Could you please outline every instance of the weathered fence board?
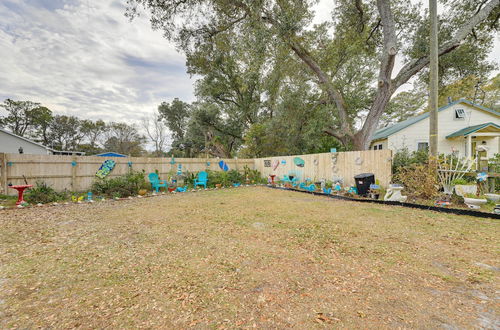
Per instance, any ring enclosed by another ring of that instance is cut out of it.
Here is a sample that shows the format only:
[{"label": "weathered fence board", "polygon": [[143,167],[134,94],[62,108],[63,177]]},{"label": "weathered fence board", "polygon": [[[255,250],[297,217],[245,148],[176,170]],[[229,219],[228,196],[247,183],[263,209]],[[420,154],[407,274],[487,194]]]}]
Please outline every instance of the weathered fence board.
[{"label": "weathered fence board", "polygon": [[[335,181],[335,179],[341,178],[346,185],[354,185],[354,175],[365,173],[373,173],[382,186],[387,186],[391,180],[392,152],[389,150],[368,150],[366,151],[357,151],[333,153],[326,153],[303,155],[260,158],[255,160],[255,169],[259,170],[265,176],[272,174],[279,176],[293,174],[301,180],[308,178],[316,182],[322,179]],[[304,160],[304,167],[299,167],[294,164],[294,157],[298,157]],[[274,171],[272,165],[276,161],[280,161],[278,166]],[[264,166],[267,160],[267,165],[271,164],[271,167]]]},{"label": "weathered fence board", "polygon": [[[5,193],[12,195],[16,193],[13,189],[8,189],[7,185],[11,183],[15,185],[24,183],[23,175],[31,185],[39,180],[45,182],[58,191],[68,190],[73,191],[83,191],[89,189],[101,164],[108,159],[114,160],[117,164],[108,177],[116,177],[127,173],[130,168],[134,170],[143,170],[147,173],[158,171],[163,178],[169,173],[176,172],[178,164],[182,165],[182,171],[197,172],[208,169],[216,171],[220,171],[218,163],[221,159],[207,158],[175,158],[175,164],[171,164],[171,158],[109,157],[87,156],[64,156],[20,154],[0,154],[0,189]],[[346,184],[352,185],[354,175],[367,172],[373,173],[383,186],[387,185],[391,179],[391,150],[378,150],[376,151],[362,151],[314,154],[295,156],[288,156],[251,159],[226,159],[229,168],[243,171],[244,166],[259,170],[264,177],[273,174],[281,176],[293,173],[302,180],[306,178],[316,181],[323,179],[330,180],[337,178],[342,178]],[[265,159],[271,163],[275,160],[281,162],[276,170],[265,166]],[[304,159],[304,167],[297,167],[292,160],[296,157]]]},{"label": "weathered fence board", "polygon": [[[31,185],[39,180],[45,182],[58,191],[68,190],[73,191],[83,191],[89,189],[96,177],[95,175],[99,168],[105,160],[110,159],[114,160],[116,164],[113,170],[107,177],[114,177],[126,174],[131,169],[139,171],[143,170],[147,173],[158,171],[163,178],[169,173],[176,172],[178,164],[182,164],[182,171],[197,172],[208,169],[216,171],[220,170],[218,165],[219,159],[207,158],[199,158],[195,159],[187,158],[175,158],[175,164],[171,164],[171,158],[109,157],[87,156],[67,156],[45,155],[15,154],[0,154],[0,181],[3,192],[10,195],[16,194],[15,190],[6,188],[8,184],[24,184],[24,176]],[[230,168],[242,171],[246,165],[254,169],[254,159],[227,159],[226,162]]]}]

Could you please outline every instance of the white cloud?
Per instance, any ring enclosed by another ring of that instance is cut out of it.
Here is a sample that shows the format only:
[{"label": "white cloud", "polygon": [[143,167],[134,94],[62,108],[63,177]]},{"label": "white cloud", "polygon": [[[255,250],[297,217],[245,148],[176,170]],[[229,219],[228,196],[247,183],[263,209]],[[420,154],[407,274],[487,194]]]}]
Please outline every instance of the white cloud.
[{"label": "white cloud", "polygon": [[0,98],[31,100],[42,103],[57,113],[76,115],[85,118],[135,122],[145,115],[153,112],[161,101],[171,101],[175,96],[189,102],[193,100],[193,81],[186,73],[185,58],[175,50],[174,46],[162,37],[161,32],[153,31],[147,18],[143,16],[131,22],[124,15],[125,9],[118,0],[93,1],[89,0],[3,0],[0,4],[0,72]]}]

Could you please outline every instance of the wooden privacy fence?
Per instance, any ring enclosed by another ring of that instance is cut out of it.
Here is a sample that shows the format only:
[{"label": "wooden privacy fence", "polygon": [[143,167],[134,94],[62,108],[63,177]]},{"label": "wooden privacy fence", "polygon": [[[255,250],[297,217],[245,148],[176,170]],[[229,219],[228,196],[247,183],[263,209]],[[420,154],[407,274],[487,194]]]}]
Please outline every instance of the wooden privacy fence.
[{"label": "wooden privacy fence", "polygon": [[[354,185],[354,176],[363,173],[373,173],[382,186],[386,186],[390,183],[392,174],[392,151],[388,150],[368,150],[366,151],[358,151],[331,153],[324,153],[304,155],[261,158],[255,160],[255,169],[259,170],[264,176],[274,174],[280,177],[284,175],[292,174],[302,181],[308,178],[316,182],[322,179],[334,181],[342,179],[345,185]],[[304,162],[304,167],[295,166],[294,160],[296,157],[301,158]],[[278,167],[274,170],[272,165],[279,161]]]},{"label": "wooden privacy fence", "polygon": [[[1,175],[0,180],[4,193],[12,195],[16,194],[15,190],[6,188],[8,184],[24,184],[23,174],[31,185],[38,181],[44,181],[57,191],[69,190],[74,191],[83,191],[89,189],[96,177],[96,173],[104,161],[108,159],[114,160],[117,164],[108,176],[110,178],[126,174],[131,169],[139,171],[143,170],[147,173],[158,171],[161,177],[169,173],[176,172],[178,165],[182,164],[182,171],[197,172],[208,169],[216,171],[220,169],[218,165],[219,159],[203,158],[176,158],[173,165],[170,158],[113,157],[85,156],[64,156],[17,154],[0,154]],[[230,169],[235,169],[242,172],[245,165],[254,168],[254,159],[227,159],[226,162]]]},{"label": "wooden privacy fence", "polygon": [[[14,195],[16,191],[6,188],[8,184],[24,184],[23,174],[31,185],[38,181],[43,181],[58,191],[68,190],[73,191],[84,191],[89,189],[95,177],[96,172],[105,160],[110,159],[116,161],[116,166],[108,176],[112,178],[125,174],[131,169],[149,173],[157,170],[161,176],[165,177],[168,173],[176,172],[178,165],[182,164],[182,171],[197,172],[208,169],[216,171],[221,171],[218,165],[219,159],[205,158],[176,158],[173,165],[170,158],[111,157],[85,156],[63,156],[19,154],[0,154],[0,186],[3,193]],[[378,150],[376,151],[361,151],[273,157],[254,159],[226,159],[229,168],[243,171],[244,166],[259,170],[264,177],[273,174],[281,176],[293,173],[301,180],[308,178],[315,181],[323,179],[330,180],[342,178],[345,184],[352,185],[354,175],[367,172],[373,173],[384,187],[391,182],[391,150]],[[298,157],[304,160],[304,167],[294,165],[294,157]],[[279,161],[279,165],[274,171],[271,166],[274,160]]]}]

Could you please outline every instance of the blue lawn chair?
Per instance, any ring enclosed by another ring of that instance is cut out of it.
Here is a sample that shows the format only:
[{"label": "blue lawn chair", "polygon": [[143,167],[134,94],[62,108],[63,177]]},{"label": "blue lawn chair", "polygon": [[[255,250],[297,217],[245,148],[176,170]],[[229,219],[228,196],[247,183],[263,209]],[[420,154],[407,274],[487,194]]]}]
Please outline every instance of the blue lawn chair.
[{"label": "blue lawn chair", "polygon": [[207,186],[208,178],[208,173],[204,171],[202,171],[198,173],[197,179],[194,180],[194,185],[195,189],[198,185],[203,185],[206,190]]},{"label": "blue lawn chair", "polygon": [[158,174],[154,173],[150,173],[148,176],[150,182],[153,190],[155,190],[158,194],[160,186],[161,187],[167,187],[168,184],[167,181],[163,180],[159,180]]}]

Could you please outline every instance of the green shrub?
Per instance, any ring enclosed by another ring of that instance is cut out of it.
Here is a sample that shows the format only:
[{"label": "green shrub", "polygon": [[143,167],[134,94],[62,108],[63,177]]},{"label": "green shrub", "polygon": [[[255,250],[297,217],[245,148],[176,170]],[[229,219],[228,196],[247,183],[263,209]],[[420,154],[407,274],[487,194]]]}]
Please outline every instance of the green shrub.
[{"label": "green shrub", "polygon": [[451,184],[454,185],[466,185],[470,183],[469,181],[468,181],[464,178],[460,178],[452,180]]},{"label": "green shrub", "polygon": [[115,197],[126,197],[136,195],[138,194],[139,189],[149,188],[149,184],[145,181],[145,172],[131,171],[125,175],[113,178],[96,179],[93,183],[91,187],[91,191],[96,195],[100,196]]},{"label": "green shrub", "polygon": [[234,183],[242,183],[242,181],[244,181],[243,175],[236,170],[235,171],[234,169],[227,172],[228,176],[228,178],[231,184]]},{"label": "green shrub", "polygon": [[428,152],[424,150],[411,152],[406,147],[396,151],[394,154],[392,164],[392,170],[393,174],[397,174],[401,168],[407,167],[413,164],[426,164],[428,161]]},{"label": "green shrub", "polygon": [[244,166],[244,179],[245,181],[248,180],[250,184],[267,183],[267,178],[263,178],[258,170],[253,170],[248,167],[249,166]]},{"label": "green shrub", "polygon": [[25,196],[26,201],[32,204],[44,203],[48,203],[60,201],[67,199],[68,197],[66,193],[61,193],[57,192],[51,187],[46,183],[42,181],[37,181],[35,185]]}]

